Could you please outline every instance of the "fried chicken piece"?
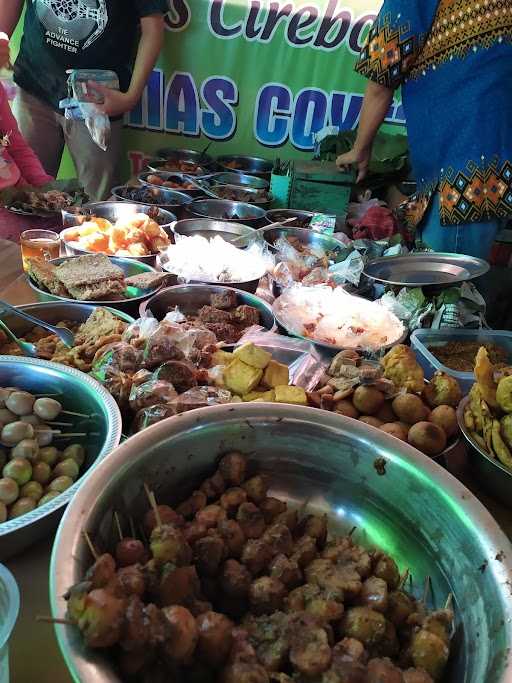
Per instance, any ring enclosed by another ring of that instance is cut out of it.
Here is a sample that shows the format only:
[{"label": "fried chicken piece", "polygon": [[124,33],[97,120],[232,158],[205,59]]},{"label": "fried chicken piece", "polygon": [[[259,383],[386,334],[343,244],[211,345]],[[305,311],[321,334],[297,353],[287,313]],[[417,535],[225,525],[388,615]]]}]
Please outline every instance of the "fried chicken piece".
[{"label": "fried chicken piece", "polygon": [[286,592],[286,588],[278,579],[271,577],[264,576],[257,579],[250,585],[249,592],[249,600],[250,608],[253,613],[258,615],[265,614],[270,614],[281,609]]},{"label": "fried chicken piece", "polygon": [[220,576],[220,584],[223,590],[229,597],[242,598],[247,596],[251,587],[252,575],[244,565],[233,559],[228,559],[224,564]]},{"label": "fried chicken piece", "polygon": [[290,621],[288,633],[290,640],[290,660],[293,666],[302,674],[308,677],[318,676],[327,670],[331,665],[332,654],[326,630],[318,624],[316,620],[308,615],[302,613]]}]

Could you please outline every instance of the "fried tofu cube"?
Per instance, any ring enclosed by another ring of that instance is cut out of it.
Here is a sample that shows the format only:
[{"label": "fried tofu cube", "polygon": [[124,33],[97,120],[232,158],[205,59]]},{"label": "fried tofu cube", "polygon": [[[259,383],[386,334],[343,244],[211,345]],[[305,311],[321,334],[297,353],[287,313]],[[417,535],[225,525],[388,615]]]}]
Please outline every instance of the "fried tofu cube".
[{"label": "fried tofu cube", "polygon": [[264,350],[256,346],[251,341],[234,350],[234,355],[240,360],[254,368],[265,369],[272,359],[272,355]]},{"label": "fried tofu cube", "polygon": [[260,400],[268,402],[274,402],[275,396],[274,391],[253,391],[247,394],[242,397],[244,402],[253,402],[257,400]]},{"label": "fried tofu cube", "polygon": [[280,403],[285,403],[308,406],[308,401],[305,390],[301,387],[290,386],[286,385],[287,386],[279,386],[275,387],[275,402]]},{"label": "fried tofu cube", "polygon": [[242,396],[250,393],[259,383],[263,374],[262,370],[248,365],[238,358],[236,358],[225,369],[223,375],[226,388],[235,394]]},{"label": "fried tofu cube", "polygon": [[233,354],[222,350],[217,350],[219,351],[214,352],[212,356],[211,363],[212,366],[223,365],[228,366],[235,358]]},{"label": "fried tofu cube", "polygon": [[271,388],[288,385],[290,380],[288,366],[280,363],[271,359],[265,370],[262,382],[264,386]]}]

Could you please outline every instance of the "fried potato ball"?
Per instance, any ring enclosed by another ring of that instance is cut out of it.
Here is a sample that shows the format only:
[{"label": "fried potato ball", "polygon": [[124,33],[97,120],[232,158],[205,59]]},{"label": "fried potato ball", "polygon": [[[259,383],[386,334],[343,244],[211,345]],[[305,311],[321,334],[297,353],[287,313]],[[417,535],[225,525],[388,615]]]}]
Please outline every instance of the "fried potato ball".
[{"label": "fried potato ball", "polygon": [[412,394],[401,394],[394,399],[392,403],[392,408],[399,420],[408,424],[411,425],[415,424],[426,419],[428,410],[419,396]]},{"label": "fried potato ball", "polygon": [[347,399],[343,399],[335,403],[334,409],[336,413],[355,419],[359,418],[360,413],[351,401]]},{"label": "fried potato ball", "polygon": [[358,418],[360,419],[358,420],[373,427],[377,428],[381,427],[384,423],[378,418],[374,416],[364,415]]},{"label": "fried potato ball", "polygon": [[430,456],[434,456],[438,455],[446,448],[447,438],[443,429],[437,425],[430,422],[420,422],[409,429],[408,439],[409,443],[425,454]]},{"label": "fried potato ball", "polygon": [[372,386],[360,385],[356,389],[352,397],[352,402],[357,411],[365,415],[374,415],[381,409],[384,404],[385,399],[384,394]]},{"label": "fried potato ball", "polygon": [[408,434],[408,430],[404,429],[403,424],[397,422],[390,423],[384,424],[379,428],[384,432],[393,436],[407,443]]},{"label": "fried potato ball", "polygon": [[441,405],[432,410],[430,417],[430,421],[443,429],[448,439],[454,436],[459,431],[456,411],[453,407],[445,405]]}]

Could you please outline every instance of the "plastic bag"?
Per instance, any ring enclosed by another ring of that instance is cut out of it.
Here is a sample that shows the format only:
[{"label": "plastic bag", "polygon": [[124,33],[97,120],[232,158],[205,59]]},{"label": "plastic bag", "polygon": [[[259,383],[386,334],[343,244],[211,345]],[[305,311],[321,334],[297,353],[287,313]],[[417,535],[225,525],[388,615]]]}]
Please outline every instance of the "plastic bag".
[{"label": "plastic bag", "polygon": [[146,341],[143,354],[143,363],[146,368],[154,368],[167,361],[173,360],[178,361],[188,360],[198,363],[201,359],[201,352],[206,347],[216,345],[217,339],[214,333],[206,329],[193,327],[193,324],[185,323],[180,324],[162,321]]},{"label": "plastic bag", "polygon": [[157,330],[159,323],[151,314],[147,314],[144,316],[136,320],[128,326],[123,335],[122,340],[136,347],[143,348],[147,339]]},{"label": "plastic bag", "polygon": [[178,394],[173,385],[167,381],[152,378],[148,381],[138,385],[132,385],[129,398],[130,408],[135,412],[155,404],[171,404]]},{"label": "plastic bag", "polygon": [[84,120],[92,139],[103,151],[107,150],[110,139],[111,130],[109,117],[101,110],[100,106],[103,102],[102,96],[90,87],[90,81],[115,90],[119,90],[119,80],[114,71],[94,69],[68,70],[68,97],[59,103],[60,108],[65,110],[64,114],[66,119]]},{"label": "plastic bag", "polygon": [[116,342],[102,349],[103,353],[94,359],[92,369],[94,376],[100,379],[116,372],[123,372],[131,374],[135,373],[140,366],[140,353],[134,346],[122,341]]},{"label": "plastic bag", "polygon": [[314,345],[306,341],[289,337],[272,332],[266,332],[259,330],[248,330],[238,342],[237,347],[249,342],[251,342],[272,354],[273,359],[281,363],[288,365],[291,384],[302,387],[307,391],[313,391],[318,384],[328,365]]},{"label": "plastic bag", "polygon": [[348,282],[358,287],[364,268],[365,262],[359,251],[353,251],[343,262],[335,264],[329,268],[328,272],[329,280],[338,285],[342,285]]},{"label": "plastic bag", "polygon": [[177,414],[175,406],[160,404],[156,404],[141,409],[136,414],[132,423],[132,431],[134,434],[145,429],[150,426]]},{"label": "plastic bag", "polygon": [[173,401],[172,405],[176,408],[178,413],[185,412],[199,408],[229,403],[231,402],[232,397],[230,392],[221,388],[206,386],[197,386],[180,395]]},{"label": "plastic bag", "polygon": [[176,323],[183,323],[187,321],[186,316],[180,311],[178,306],[175,306],[174,310],[168,312],[165,316],[163,320],[167,322]]},{"label": "plastic bag", "polygon": [[197,373],[196,369],[190,362],[173,360],[164,362],[154,373],[155,379],[166,381],[172,384],[179,394],[197,386]]}]

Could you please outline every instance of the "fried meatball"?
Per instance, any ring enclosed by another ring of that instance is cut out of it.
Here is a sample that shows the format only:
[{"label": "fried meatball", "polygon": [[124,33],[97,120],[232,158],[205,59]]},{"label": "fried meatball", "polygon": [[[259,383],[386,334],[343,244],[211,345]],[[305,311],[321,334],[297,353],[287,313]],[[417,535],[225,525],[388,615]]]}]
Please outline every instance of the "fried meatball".
[{"label": "fried meatball", "polygon": [[231,650],[233,639],[232,635],[233,623],[225,615],[211,611],[200,615],[196,620],[198,628],[199,634],[197,649],[199,657],[205,662],[215,667],[221,666],[227,658]]},{"label": "fried meatball", "polygon": [[[157,508],[158,512],[158,516],[162,524],[172,524],[178,527],[184,526],[184,521],[183,517],[167,505],[158,505]],[[156,512],[152,509],[147,511],[144,517],[144,529],[148,537],[157,525]]]},{"label": "fried meatball", "polygon": [[291,554],[293,550],[293,539],[290,531],[287,526],[281,523],[275,523],[266,529],[261,539],[270,546],[274,554],[283,554],[287,556]]},{"label": "fried meatball", "polygon": [[226,548],[224,542],[221,537],[216,534],[212,534],[199,539],[195,544],[193,549],[194,555],[194,560],[198,573],[203,576],[215,576],[226,554]]},{"label": "fried meatball", "polygon": [[317,545],[320,549],[324,547],[327,537],[327,515],[320,516],[316,515],[308,515],[299,523],[298,530],[301,535],[309,536],[315,539]]},{"label": "fried meatball", "polygon": [[386,659],[373,659],[368,662],[368,683],[403,683],[402,673],[389,659],[385,658]]},{"label": "fried meatball", "polygon": [[373,572],[375,576],[384,580],[390,589],[396,589],[400,581],[400,574],[397,566],[394,560],[389,556],[383,553],[376,554],[377,561]]},{"label": "fried meatball", "polygon": [[263,515],[259,508],[251,502],[244,502],[238,509],[236,518],[242,529],[247,539],[256,539],[262,536],[265,530],[265,523]]},{"label": "fried meatball", "polygon": [[246,476],[247,460],[240,452],[230,452],[222,458],[219,464],[219,471],[225,481],[233,486],[240,486],[243,482]]},{"label": "fried meatball", "polygon": [[340,661],[347,662],[357,662],[366,663],[368,659],[368,654],[360,641],[353,638],[344,638],[335,645],[332,652],[333,656],[333,664]]},{"label": "fried meatball", "polygon": [[287,506],[284,502],[272,497],[267,497],[260,503],[259,507],[263,514],[266,523],[268,524],[272,523],[277,516],[287,511]]},{"label": "fried meatball", "polygon": [[344,636],[358,640],[366,647],[371,647],[380,642],[384,637],[386,630],[386,620],[383,615],[367,607],[354,607],[347,610],[344,615],[341,624],[341,631]]},{"label": "fried meatball", "polygon": [[388,600],[387,618],[396,626],[401,626],[406,622],[408,618],[416,609],[416,605],[414,599],[402,591],[393,591],[389,593]]},{"label": "fried meatball", "polygon": [[201,590],[201,586],[195,566],[185,566],[176,568],[163,574],[160,581],[159,594],[159,601],[162,606],[179,605],[186,605],[191,601],[199,597]]},{"label": "fried meatball", "polygon": [[287,509],[274,518],[274,523],[282,523],[286,525],[290,530],[293,534],[297,526],[298,522],[298,514],[297,510],[291,510]]},{"label": "fried meatball", "polygon": [[289,589],[298,586],[302,580],[302,573],[297,562],[287,557],[283,554],[279,554],[271,561],[269,568],[269,573],[271,577],[279,580]]},{"label": "fried meatball", "polygon": [[193,546],[197,540],[207,535],[208,529],[205,525],[195,521],[189,523],[184,527],[183,532],[185,538],[190,545]]},{"label": "fried meatball", "polygon": [[186,519],[191,519],[201,510],[207,506],[207,497],[205,493],[201,491],[194,491],[191,496],[178,506],[176,511]]},{"label": "fried meatball", "polygon": [[379,612],[385,613],[388,608],[388,587],[386,581],[380,578],[374,576],[368,578],[363,584],[361,591],[360,598],[361,603]]},{"label": "fried meatball", "polygon": [[277,579],[265,576],[257,579],[250,585],[249,592],[249,600],[250,608],[253,613],[258,615],[265,614],[269,614],[281,608],[286,592],[285,586]]},{"label": "fried meatball", "polygon": [[220,584],[222,589],[229,597],[242,598],[248,595],[252,580],[252,575],[244,565],[233,559],[228,559],[224,564],[220,576]]},{"label": "fried meatball", "polygon": [[165,654],[172,660],[185,663],[190,660],[195,650],[199,636],[199,630],[196,620],[187,608],[176,606],[164,607],[162,611],[165,618],[168,632],[168,636],[165,642],[164,647]]},{"label": "fried meatball", "polygon": [[226,546],[228,555],[235,558],[239,558],[242,554],[246,538],[241,526],[234,520],[225,519],[219,522],[217,530],[221,538],[223,539]]},{"label": "fried meatball", "polygon": [[268,479],[265,475],[257,475],[247,480],[243,485],[243,487],[247,494],[247,496],[250,501],[259,505],[266,499],[268,488],[269,488]]},{"label": "fried meatball", "polygon": [[206,495],[208,500],[216,499],[223,493],[226,487],[226,484],[219,470],[211,477],[206,479],[200,486],[200,490]]},{"label": "fried meatball", "polygon": [[246,662],[240,661],[230,665],[223,671],[220,683],[269,683],[269,678],[266,669],[257,662]]},{"label": "fried meatball", "polygon": [[361,591],[362,585],[360,576],[352,565],[333,565],[329,560],[317,559],[312,562],[305,570],[305,576],[309,582],[315,583],[325,590],[331,591],[336,598],[343,602],[346,599],[351,600],[357,597]]},{"label": "fried meatball", "polygon": [[311,563],[317,556],[318,552],[315,540],[309,536],[304,536],[296,541],[294,545],[294,551],[291,557],[291,559],[296,561],[299,567],[303,568]]},{"label": "fried meatball", "polygon": [[237,487],[233,487],[226,490],[220,499],[220,504],[226,511],[228,517],[232,517],[235,516],[237,511],[241,504],[246,502],[247,498],[247,493],[243,488]]},{"label": "fried meatball", "polygon": [[332,654],[326,630],[318,625],[313,618],[309,618],[305,615],[301,615],[295,622],[290,624],[290,641],[291,645],[290,654],[290,660],[292,664],[299,672],[307,677],[311,677],[318,676],[327,670],[331,663]]},{"label": "fried meatball", "polygon": [[225,509],[218,505],[211,504],[206,506],[197,513],[195,517],[196,522],[205,526],[209,529],[217,526],[219,522],[227,518]]}]

